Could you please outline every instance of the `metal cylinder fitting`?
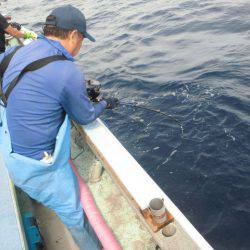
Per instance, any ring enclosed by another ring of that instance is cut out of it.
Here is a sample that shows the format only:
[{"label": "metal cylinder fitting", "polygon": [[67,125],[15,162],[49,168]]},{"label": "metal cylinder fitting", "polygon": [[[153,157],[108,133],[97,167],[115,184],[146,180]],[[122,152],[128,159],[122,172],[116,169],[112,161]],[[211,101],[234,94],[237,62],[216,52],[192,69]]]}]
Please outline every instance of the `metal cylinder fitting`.
[{"label": "metal cylinder fitting", "polygon": [[161,224],[165,222],[167,219],[166,213],[166,209],[164,204],[164,200],[160,198],[155,198],[151,200],[149,204],[149,208],[153,217],[153,219],[157,224]]}]

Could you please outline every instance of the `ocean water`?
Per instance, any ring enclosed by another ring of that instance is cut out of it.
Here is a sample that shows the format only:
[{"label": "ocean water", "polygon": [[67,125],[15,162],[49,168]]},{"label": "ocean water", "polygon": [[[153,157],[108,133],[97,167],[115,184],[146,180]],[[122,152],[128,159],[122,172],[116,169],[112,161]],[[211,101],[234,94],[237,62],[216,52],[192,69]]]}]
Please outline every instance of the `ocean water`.
[{"label": "ocean water", "polygon": [[107,112],[102,117],[116,136],[152,177],[171,198],[193,224],[215,249],[250,249],[250,83],[250,2],[246,0],[169,0],[134,0],[120,1],[116,0],[78,1],[74,0],[60,1],[11,0],[1,3],[0,12],[11,14],[15,20],[36,31],[41,31],[42,22],[52,9],[63,4],[72,4],[84,10],[87,17],[89,30],[97,39],[96,43],[85,41],[77,62],[88,78],[98,79],[103,85],[103,94],[115,96],[125,102],[134,103],[169,113],[181,122],[184,130],[182,135],[180,127],[170,119],[154,112],[122,105],[116,110]]}]

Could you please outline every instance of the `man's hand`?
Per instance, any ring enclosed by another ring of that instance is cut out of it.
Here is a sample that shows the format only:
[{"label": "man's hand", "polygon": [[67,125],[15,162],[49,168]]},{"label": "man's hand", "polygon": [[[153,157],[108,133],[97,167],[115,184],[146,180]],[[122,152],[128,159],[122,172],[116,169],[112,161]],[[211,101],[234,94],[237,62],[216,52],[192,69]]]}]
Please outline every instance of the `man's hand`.
[{"label": "man's hand", "polygon": [[106,101],[107,104],[106,109],[113,109],[118,106],[119,102],[120,101],[116,98],[112,97],[108,98],[105,98],[102,100]]},{"label": "man's hand", "polygon": [[24,35],[24,33],[20,31],[15,28],[13,28],[10,24],[5,30],[5,32],[14,37],[18,38],[22,38]]}]

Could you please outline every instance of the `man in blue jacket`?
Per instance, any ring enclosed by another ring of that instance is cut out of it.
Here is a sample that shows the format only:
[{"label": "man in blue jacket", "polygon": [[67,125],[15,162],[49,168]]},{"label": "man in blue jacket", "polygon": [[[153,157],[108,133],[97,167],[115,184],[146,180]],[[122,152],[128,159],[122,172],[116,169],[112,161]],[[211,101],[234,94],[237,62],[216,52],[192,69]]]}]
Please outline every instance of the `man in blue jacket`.
[{"label": "man in blue jacket", "polygon": [[[70,231],[79,248],[88,250],[99,249],[98,244],[84,228],[84,216],[79,197],[79,187],[75,176],[69,164],[70,152],[70,119],[82,124],[88,124],[101,115],[105,108],[114,108],[118,102],[112,97],[94,104],[90,102],[87,94],[84,75],[73,62],[73,57],[77,55],[85,38],[94,41],[93,37],[86,31],[86,21],[84,15],[77,9],[69,5],[55,9],[47,18],[44,27],[44,35],[40,35],[37,40],[28,45],[17,50],[12,48],[0,55],[0,62],[4,62],[9,55],[13,56],[2,76],[1,101],[1,124],[0,131],[1,149],[11,178],[16,185],[26,192],[29,196],[54,210]],[[0,73],[4,67],[1,64]]]}]

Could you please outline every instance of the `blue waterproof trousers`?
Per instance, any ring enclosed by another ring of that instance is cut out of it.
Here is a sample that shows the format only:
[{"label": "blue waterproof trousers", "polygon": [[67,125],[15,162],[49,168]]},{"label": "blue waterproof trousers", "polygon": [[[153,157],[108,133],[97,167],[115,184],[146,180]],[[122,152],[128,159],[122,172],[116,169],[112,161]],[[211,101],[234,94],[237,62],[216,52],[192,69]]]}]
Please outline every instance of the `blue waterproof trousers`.
[{"label": "blue waterproof trousers", "polygon": [[79,190],[77,179],[68,161],[70,157],[70,132],[71,126],[68,116],[66,115],[65,119],[59,130],[56,140],[56,144],[53,156],[53,160],[51,164],[36,160],[13,152],[12,149],[10,136],[7,124],[6,113],[6,109],[1,106],[0,133],[0,137],[1,151],[4,156],[5,161],[10,177],[16,186],[20,188],[28,194],[32,198],[55,211],[64,224],[68,227],[77,245],[82,249],[91,250],[100,249],[98,241],[92,232],[85,229],[89,227],[87,220],[86,221],[80,201]]}]

